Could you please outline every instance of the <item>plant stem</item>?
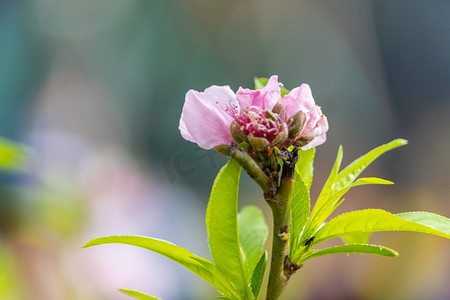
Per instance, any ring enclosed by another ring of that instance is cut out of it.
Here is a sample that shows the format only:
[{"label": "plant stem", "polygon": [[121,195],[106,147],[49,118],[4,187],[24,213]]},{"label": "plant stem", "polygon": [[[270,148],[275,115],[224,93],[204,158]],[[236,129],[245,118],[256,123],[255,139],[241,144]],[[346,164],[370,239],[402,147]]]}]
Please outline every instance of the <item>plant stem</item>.
[{"label": "plant stem", "polygon": [[[288,255],[290,213],[290,209],[293,193],[294,183],[295,163],[298,155],[297,151],[287,152],[287,157],[282,157],[284,161],[282,173],[279,188],[274,198],[267,194],[265,198],[272,210],[273,218],[273,229],[272,252],[268,287],[266,297],[267,300],[277,300],[281,295],[288,281],[290,276],[294,272],[291,272],[292,265],[289,260]],[[294,268],[298,267],[295,264]]]},{"label": "plant stem", "polygon": [[272,184],[271,180],[267,176],[261,169],[251,156],[241,148],[232,147],[230,151],[230,156],[236,160],[237,160],[240,165],[245,169],[250,177],[260,186],[264,193],[268,193]]}]

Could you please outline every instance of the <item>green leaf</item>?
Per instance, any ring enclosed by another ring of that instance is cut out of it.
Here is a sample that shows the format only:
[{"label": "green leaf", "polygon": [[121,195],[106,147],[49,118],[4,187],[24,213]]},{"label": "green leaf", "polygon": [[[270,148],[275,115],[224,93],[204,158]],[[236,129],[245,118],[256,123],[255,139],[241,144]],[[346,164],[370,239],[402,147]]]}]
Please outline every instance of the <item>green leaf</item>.
[{"label": "green leaf", "polygon": [[395,148],[405,145],[409,142],[403,139],[397,139],[376,148],[364,155],[355,160],[338,174],[332,188],[331,195],[338,191],[346,187],[355,181],[359,174],[377,158],[384,153]]},{"label": "green leaf", "polygon": [[261,89],[266,86],[268,82],[268,78],[256,77],[254,78],[255,90],[260,89]]},{"label": "green leaf", "polygon": [[264,217],[260,209],[255,206],[245,206],[238,215],[239,233],[239,238],[243,249],[246,255],[248,268],[248,274],[252,274],[253,271],[259,259],[268,236],[268,227],[264,219]]},{"label": "green leaf", "polygon": [[137,299],[144,300],[161,300],[161,299],[156,297],[145,294],[137,291],[124,289],[119,289],[121,292],[129,296],[133,297]]},{"label": "green leaf", "polygon": [[290,91],[284,87],[283,86],[279,89],[281,90],[281,94],[280,92],[282,98],[286,95],[288,95]]},{"label": "green leaf", "polygon": [[357,180],[357,181],[335,193],[334,195],[327,200],[323,206],[325,208],[331,208],[331,209],[326,216],[327,217],[335,210],[333,209],[337,208],[337,203],[338,203],[341,198],[344,194],[348,192],[351,188],[364,185],[373,184],[387,185],[391,185],[394,183],[393,182],[386,180],[374,177],[369,177],[371,178],[361,178]]},{"label": "green leaf", "polygon": [[298,247],[299,242],[301,233],[308,219],[310,211],[310,195],[308,190],[300,175],[295,173],[295,180],[294,187],[293,196],[291,204],[291,225],[290,231],[291,235],[290,242],[290,256],[292,257],[294,252]]},{"label": "green leaf", "polygon": [[363,244],[351,244],[349,245],[341,245],[323,249],[319,250],[312,250],[311,254],[305,256],[301,261],[302,262],[317,257],[321,256],[334,254],[353,253],[372,254],[391,257],[395,257],[398,256],[398,252],[389,248],[377,245]]},{"label": "green leaf", "polygon": [[318,211],[332,194],[332,187],[337,177],[343,156],[343,149],[340,145],[336,159],[331,172],[320,194],[314,207],[314,211]]},{"label": "green leaf", "polygon": [[186,249],[182,248],[164,240],[140,236],[111,236],[107,237],[102,237],[94,239],[85,244],[82,248],[105,244],[117,243],[122,244],[126,244],[139,247],[153,251],[166,257],[176,262],[205,280],[222,292],[226,295],[234,295],[235,298],[238,298],[237,293],[229,283],[225,276],[209,261],[201,257],[195,255]]},{"label": "green leaf", "polygon": [[360,178],[355,182],[345,188],[344,188],[337,192],[333,195],[323,204],[321,209],[317,216],[317,222],[321,223],[325,221],[333,212],[343,201],[344,199],[341,200],[341,197],[348,192],[351,188],[364,185],[373,184],[391,185],[393,182],[386,180],[374,177],[368,178]]},{"label": "green leaf", "polygon": [[213,259],[217,267],[234,285],[241,293],[245,294],[250,298],[251,291],[248,284],[248,276],[247,269],[245,265],[245,258],[239,241],[237,215],[238,191],[241,167],[236,160],[230,158],[230,161],[221,169],[214,182],[206,213],[206,225],[208,233],[208,239],[209,245]]},{"label": "green leaf", "polygon": [[321,215],[323,215],[322,209],[325,203],[329,197],[331,192],[332,187],[338,174],[342,159],[343,155],[343,149],[342,144],[339,148],[337,156],[334,165],[326,182],[315,204],[305,229],[305,233],[303,238],[308,238],[320,225],[324,221],[321,221]]},{"label": "green leaf", "polygon": [[[261,89],[267,85],[269,78],[255,77],[254,80],[255,85],[255,89]],[[281,97],[283,97],[288,94],[289,94],[289,90],[287,89],[283,86],[282,85],[280,89],[281,93]]]},{"label": "green leaf", "polygon": [[[356,186],[372,184],[389,185],[395,184],[394,183],[388,180],[383,179],[375,177],[365,177],[363,178],[359,178],[356,182],[352,183],[351,187],[352,186]],[[344,189],[345,191],[345,188]]]},{"label": "green leaf", "polygon": [[16,171],[23,170],[25,165],[28,158],[28,152],[25,147],[17,143],[11,141],[7,139],[0,137],[0,171]]},{"label": "green leaf", "polygon": [[295,170],[301,177],[306,186],[306,187],[309,192],[313,178],[313,172],[314,168],[313,165],[315,154],[315,148],[311,148],[311,149],[303,151],[304,150],[299,150],[299,158],[296,164]]},{"label": "green leaf", "polygon": [[[450,220],[444,217],[429,213],[421,214],[425,217],[419,217],[419,213],[405,213],[397,216],[386,211],[378,209],[366,209],[342,214],[331,220],[322,227],[316,234],[312,244],[315,245],[330,239],[354,233],[364,233],[380,231],[409,231],[426,233],[446,238],[450,238]],[[429,218],[425,218],[426,214],[430,214]],[[409,218],[415,221],[406,220]]]},{"label": "green leaf", "polygon": [[265,271],[267,262],[267,251],[265,251],[259,260],[252,274],[251,283],[252,292],[254,296],[255,300],[256,299],[259,293],[262,283],[264,276]]},{"label": "green leaf", "polygon": [[423,225],[430,227],[450,235],[450,219],[440,215],[434,213],[428,212],[419,211],[417,212],[408,212],[396,214],[396,216],[408,221],[414,222]]},{"label": "green leaf", "polygon": [[370,237],[372,233],[368,232],[353,232],[355,233],[351,233],[344,235],[341,237],[343,241],[347,244],[367,244],[369,241]]}]

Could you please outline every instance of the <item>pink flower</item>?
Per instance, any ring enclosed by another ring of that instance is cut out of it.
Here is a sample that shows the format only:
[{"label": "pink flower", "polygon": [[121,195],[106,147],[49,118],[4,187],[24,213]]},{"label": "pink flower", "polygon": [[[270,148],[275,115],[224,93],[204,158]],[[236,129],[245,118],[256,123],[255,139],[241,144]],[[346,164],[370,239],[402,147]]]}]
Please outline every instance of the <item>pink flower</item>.
[{"label": "pink flower", "polygon": [[289,94],[282,98],[280,92],[280,85],[277,81],[278,77],[274,74],[263,89],[255,90],[239,88],[236,94],[227,86],[212,86],[203,92],[191,90],[186,94],[185,102],[180,120],[179,129],[184,139],[196,143],[204,149],[210,149],[219,145],[246,142],[250,144],[255,152],[263,151],[268,148],[286,146],[296,143],[305,150],[319,145],[325,142],[328,123],[320,108],[315,103],[308,85],[304,84],[292,90]]},{"label": "pink flower", "polygon": [[301,149],[306,150],[322,144],[326,141],[326,133],[328,130],[328,122],[326,116],[322,114],[321,108],[315,104],[309,84],[303,84],[291,90],[288,94],[279,101],[284,107],[287,115],[292,116],[299,111],[306,113],[306,121],[304,126],[299,134],[294,138],[297,139],[301,138],[309,141],[308,144]]}]

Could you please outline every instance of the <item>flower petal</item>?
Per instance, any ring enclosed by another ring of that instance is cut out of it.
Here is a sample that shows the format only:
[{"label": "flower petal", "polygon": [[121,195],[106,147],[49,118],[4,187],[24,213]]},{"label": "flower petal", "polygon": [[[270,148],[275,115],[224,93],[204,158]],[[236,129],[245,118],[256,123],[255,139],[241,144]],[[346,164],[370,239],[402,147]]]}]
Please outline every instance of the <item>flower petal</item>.
[{"label": "flower petal", "polygon": [[320,107],[316,105],[310,88],[308,84],[303,84],[298,87],[293,89],[290,93],[280,100],[280,102],[284,107],[288,118],[300,111],[303,111],[306,115],[306,120],[305,125],[297,138],[304,136],[314,137],[314,140],[309,143],[306,147],[310,148],[323,143],[326,139],[326,135],[324,135],[328,129],[328,123],[326,117],[323,115]]},{"label": "flower petal", "polygon": [[231,102],[231,104],[235,104],[237,103],[235,94],[232,90],[229,85],[223,86],[218,86],[214,85],[210,87],[205,89],[204,93],[214,95],[222,100],[223,103],[227,104]]},{"label": "flower petal", "polygon": [[239,104],[241,108],[252,106],[256,106],[264,110],[271,110],[281,98],[277,74],[270,77],[270,78],[267,84],[264,88],[257,90],[253,90],[240,87],[236,94],[236,99]]},{"label": "flower petal", "polygon": [[306,113],[313,109],[315,106],[315,102],[310,88],[308,84],[301,84],[300,86],[295,88],[290,91],[290,93],[281,99],[280,102],[285,108],[285,110],[287,117],[290,117],[297,113],[300,110]]},{"label": "flower petal", "polygon": [[[304,150],[311,149],[309,148],[315,147],[322,144],[326,141],[326,132],[328,131],[329,127],[327,119],[325,115],[321,115],[321,119],[315,124],[314,128],[313,128],[307,132],[306,133],[304,129],[300,135],[300,136],[305,135],[311,136],[315,138],[312,141],[302,148]],[[321,113],[320,107],[317,107],[320,112]],[[311,123],[307,125],[311,126]]]},{"label": "flower petal", "polygon": [[233,141],[230,130],[230,125],[233,119],[226,111],[226,102],[231,100],[227,97],[232,95],[227,91],[229,87],[216,87],[212,86],[207,92],[198,92],[191,89],[186,95],[185,102],[180,120],[179,129],[183,137],[187,140],[198,144],[201,148],[210,149],[218,145],[225,144],[229,144]]},{"label": "flower petal", "polygon": [[179,129],[181,134],[183,138],[189,141],[192,141],[194,139],[187,130],[183,115],[183,112],[180,118],[179,127]]},{"label": "flower petal", "polygon": [[328,130],[328,124],[326,116],[322,114],[321,108],[317,105],[314,109],[310,110],[307,114],[307,119],[306,124],[302,131],[299,135],[303,135],[318,136],[324,133]]}]

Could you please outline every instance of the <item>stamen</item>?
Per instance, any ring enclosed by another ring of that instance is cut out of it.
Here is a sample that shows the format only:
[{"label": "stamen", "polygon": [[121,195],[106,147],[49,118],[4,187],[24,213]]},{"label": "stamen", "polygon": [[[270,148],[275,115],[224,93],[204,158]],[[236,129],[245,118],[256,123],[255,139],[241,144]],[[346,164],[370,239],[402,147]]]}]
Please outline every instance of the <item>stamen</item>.
[{"label": "stamen", "polygon": [[275,113],[266,111],[260,107],[254,106],[246,107],[239,110],[238,105],[234,105],[230,102],[226,110],[226,111],[235,121],[239,125],[239,129],[244,135],[252,134],[256,137],[262,137],[271,142],[276,138],[280,131],[284,130],[288,126],[278,113]]}]

